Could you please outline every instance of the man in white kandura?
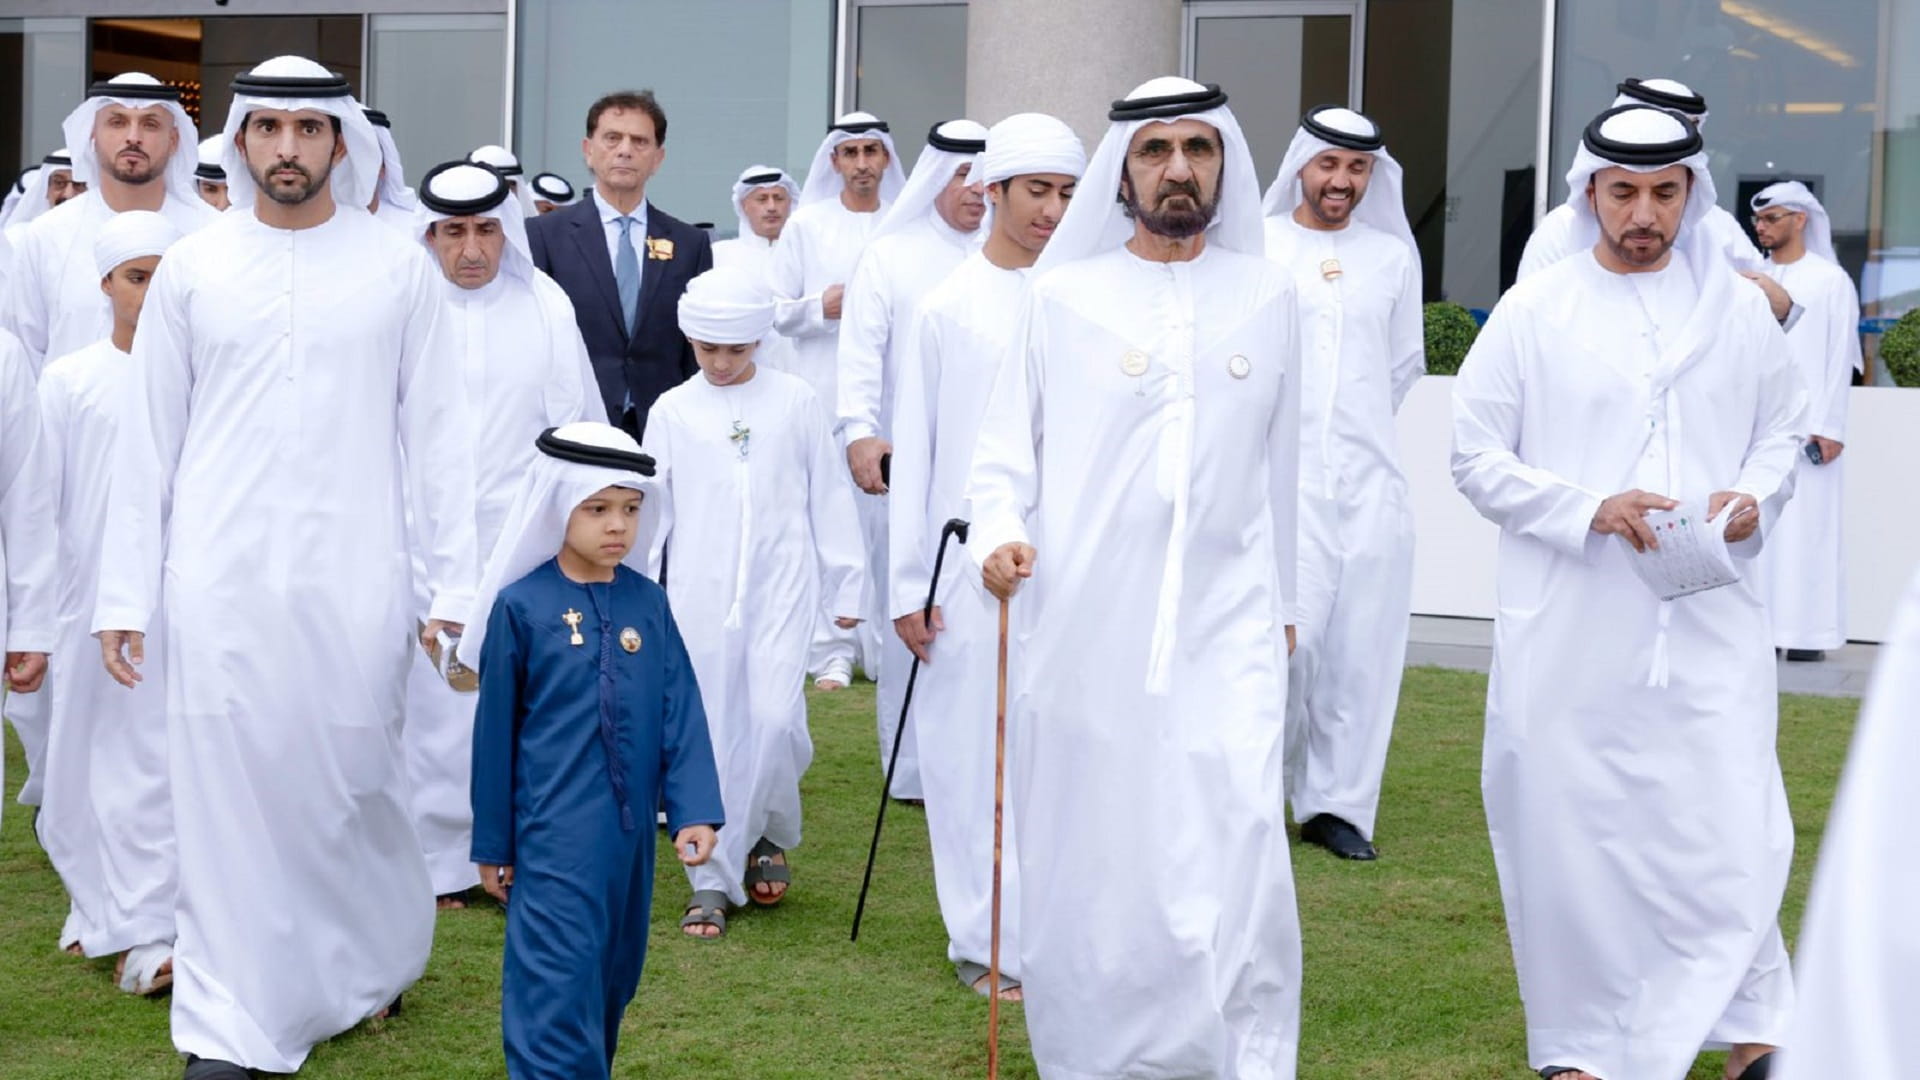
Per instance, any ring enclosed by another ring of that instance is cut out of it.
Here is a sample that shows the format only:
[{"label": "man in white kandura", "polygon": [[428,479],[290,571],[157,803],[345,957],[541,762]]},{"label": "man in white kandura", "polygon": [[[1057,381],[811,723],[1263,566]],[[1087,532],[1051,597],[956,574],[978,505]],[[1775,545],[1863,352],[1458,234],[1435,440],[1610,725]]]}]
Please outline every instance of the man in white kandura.
[{"label": "man in white kandura", "polygon": [[[1086,165],[1083,146],[1069,127],[1055,117],[1028,113],[1009,117],[990,129],[977,175],[995,209],[984,245],[925,296],[901,357],[892,416],[893,460],[887,505],[890,517],[888,612],[899,639],[921,659],[913,711],[916,741],[925,751],[921,769],[938,900],[949,938],[948,955],[964,985],[987,993],[991,914],[994,742],[988,722],[996,705],[997,605],[980,580],[951,561],[945,566],[931,622],[923,613],[944,522],[970,518],[965,495],[976,440],[1000,358],[1006,351],[1034,264],[1058,225]],[[1019,997],[1020,899],[1016,831],[1010,821],[1003,839],[1002,995]]]},{"label": "man in white kandura", "polygon": [[1736,571],[1758,548],[1792,490],[1804,396],[1784,338],[1762,296],[1729,268],[1701,223],[1715,197],[1700,135],[1682,116],[1643,105],[1602,112],[1588,127],[1567,179],[1582,226],[1599,237],[1592,252],[1568,258],[1508,291],[1470,352],[1455,384],[1453,474],[1459,490],[1501,530],[1498,603],[1483,760],[1483,793],[1527,1023],[1530,1065],[1561,1080],[1680,1080],[1703,1048],[1730,1048],[1728,1080],[1758,1080],[1792,1010],[1792,980],[1777,918],[1791,858],[1792,828],[1775,751],[1776,678],[1764,609],[1753,586],[1741,580],[1703,591],[1652,587],[1660,561],[1722,532]]},{"label": "man in white kandura", "polygon": [[215,210],[223,212],[231,206],[225,169],[222,163],[224,155],[224,142],[218,134],[201,141],[198,147],[197,163],[194,175],[197,192],[204,201]]},{"label": "man in white kandura", "polygon": [[1372,860],[1375,821],[1409,633],[1414,529],[1406,482],[1399,466],[1394,414],[1425,368],[1421,260],[1404,210],[1402,172],[1373,121],[1346,108],[1324,107],[1306,113],[1265,199],[1267,253],[1294,275],[1302,330],[1301,395],[1301,503],[1298,581],[1299,646],[1290,663],[1287,729],[1288,790],[1303,839],[1346,859]]},{"label": "man in white kandura", "polygon": [[403,164],[392,131],[391,119],[381,110],[368,108],[364,110],[366,118],[374,127],[379,143],[381,160],[376,193],[367,208],[378,220],[410,235],[414,234],[416,225],[415,216],[419,206],[419,200],[414,190],[407,186]]},{"label": "man in white kandura", "polygon": [[73,178],[89,188],[34,220],[16,240],[5,311],[0,317],[27,347],[36,375],[47,361],[93,344],[111,333],[111,315],[92,261],[92,242],[97,229],[115,213],[136,208],[160,212],[185,234],[217,220],[219,214],[200,199],[195,186],[197,131],[179,101],[179,91],[145,74],[131,73],[93,84],[88,95],[63,121],[63,132],[73,155]]},{"label": "man in white kandura", "polygon": [[[48,361],[94,344],[112,332],[112,316],[94,267],[91,246],[99,228],[116,213],[137,208],[160,212],[185,234],[219,219],[195,192],[196,129],[179,101],[179,92],[148,75],[131,73],[93,84],[88,95],[63,121],[63,135],[72,151],[72,178],[87,189],[34,218],[16,237],[0,324],[12,330],[25,347],[35,379]],[[7,701],[5,712],[20,734],[27,763],[27,777],[18,800],[24,804],[39,805],[51,694],[31,694]]]},{"label": "man in white kandura", "polygon": [[1850,757],[1830,814],[1796,955],[1799,1002],[1785,1049],[1780,1052],[1776,1080],[1837,1080],[1843,1078],[1898,1077],[1910,1070],[1913,1003],[1920,998],[1920,938],[1914,930],[1913,898],[1920,889],[1920,838],[1912,824],[1920,819],[1920,788],[1912,780],[1920,761],[1920,690],[1920,574],[1908,586],[1881,650],[1854,736]]},{"label": "man in white kandura", "polygon": [[[798,201],[800,187],[785,171],[773,166],[752,165],[742,172],[732,187],[731,201],[737,213],[737,236],[713,244],[713,267],[743,266],[759,276],[771,286],[776,245]],[[762,338],[755,364],[777,370],[792,371],[795,365],[793,344],[776,329]]]},{"label": "man in white kandura", "polygon": [[[796,208],[783,229],[773,257],[772,285],[776,303],[776,328],[792,345],[789,371],[802,377],[830,409],[837,401],[838,342],[845,289],[859,257],[905,185],[887,123],[869,114],[857,111],[841,117],[828,131],[816,152]],[[850,682],[856,651],[872,656],[879,652],[878,630],[870,625],[858,631],[840,630],[824,612],[808,668],[822,689],[841,689]]]},{"label": "man in white kandura", "polygon": [[[1706,211],[1697,230],[1710,239],[1706,245],[1765,293],[1773,314],[1784,327],[1791,328],[1801,311],[1790,295],[1765,273],[1760,253],[1733,215],[1717,204]],[[1591,230],[1572,209],[1573,198],[1546,213],[1529,236],[1517,273],[1519,281],[1569,256],[1590,252],[1595,239]],[[1618,84],[1612,106],[1647,105],[1683,114],[1698,129],[1703,129],[1709,113],[1706,99],[1681,82],[1663,78],[1645,79],[1629,78]]]},{"label": "man in white kandura", "polygon": [[1817,661],[1846,642],[1846,582],[1843,533],[1844,466],[1838,461],[1844,448],[1850,389],[1855,372],[1862,369],[1859,298],[1850,276],[1836,262],[1828,214],[1809,189],[1797,180],[1770,185],[1752,198],[1756,233],[1768,253],[1767,272],[1798,299],[1805,313],[1788,332],[1788,344],[1808,395],[1807,423],[1792,504],[1782,515],[1754,569],[1772,621],[1774,645],[1791,661]]},{"label": "man in white kandura", "polygon": [[983,419],[968,491],[974,516],[968,545],[992,594],[1005,599],[1029,576],[1032,587],[1014,598],[1022,637],[1010,654],[1008,807],[1019,831],[1021,973],[1033,1054],[1046,1080],[1109,1080],[1146,1076],[1287,1080],[1294,1077],[1300,1001],[1300,938],[1283,807],[1282,736],[1296,556],[1299,331],[1291,275],[1264,257],[1257,176],[1243,136],[1219,88],[1169,76],[1152,80],[1113,105],[1112,123],[1037,268]]},{"label": "man in white kandura", "polygon": [[70,898],[59,944],[70,953],[92,957],[117,956],[116,981],[124,991],[152,995],[170,986],[177,862],[167,770],[165,687],[156,677],[128,694],[93,659],[99,647],[90,638],[107,512],[113,486],[121,391],[133,361],[129,354],[144,296],[161,255],[181,235],[166,218],[149,210],[115,214],[97,231],[92,254],[113,309],[114,329],[109,337],[49,363],[39,383],[45,448],[52,463],[47,480],[58,513],[60,629],[49,681],[51,716],[39,837]]},{"label": "man in white kandura", "polygon": [[[45,699],[40,692],[58,632],[58,549],[50,473],[53,465],[41,442],[41,415],[32,367],[25,350],[11,333],[0,327],[0,655],[0,699],[7,703],[9,719],[21,697]],[[0,779],[4,779],[4,762],[0,760]]]},{"label": "man in white kandura", "polygon": [[135,339],[94,625],[109,671],[131,686],[152,612],[165,609],[169,760],[180,866],[171,1032],[192,1080],[297,1071],[314,1044],[392,1008],[424,969],[433,938],[434,894],[409,813],[400,731],[414,623],[404,550],[402,473],[421,535],[433,602],[422,638],[457,631],[474,598],[472,447],[459,359],[446,332],[445,283],[421,245],[367,215],[380,161],[376,137],[344,80],[304,57],[277,57],[235,78],[226,169],[242,210],[173,245],[154,279]]},{"label": "man in white kandura", "polygon": [[[605,422],[604,405],[567,295],[532,263],[523,218],[498,172],[464,162],[449,162],[430,171],[420,184],[414,234],[432,254],[445,279],[445,338],[459,368],[468,412],[477,427],[470,460],[476,491],[476,551],[483,560],[492,549],[536,454],[535,440],[542,431],[582,420]],[[479,883],[471,857],[472,811],[470,788],[474,694],[454,691],[421,650],[416,650],[408,677],[404,741],[414,823],[441,908],[465,907],[460,895]],[[412,538],[414,618],[424,623],[433,603],[421,536]]]},{"label": "man in white kandura", "polygon": [[[872,588],[867,619],[878,637],[878,656],[869,660],[869,674],[877,678],[876,712],[881,768],[893,757],[911,656],[896,634],[887,633],[888,509],[883,465],[891,451],[891,422],[900,361],[922,296],[952,271],[975,244],[986,206],[979,185],[967,176],[976,156],[983,151],[986,128],[971,120],[957,119],[934,125],[904,190],[887,211],[877,233],[861,255],[844,294],[838,357],[837,429],[854,483]],[[914,728],[910,718],[901,738],[891,795],[903,799],[923,799]]]}]

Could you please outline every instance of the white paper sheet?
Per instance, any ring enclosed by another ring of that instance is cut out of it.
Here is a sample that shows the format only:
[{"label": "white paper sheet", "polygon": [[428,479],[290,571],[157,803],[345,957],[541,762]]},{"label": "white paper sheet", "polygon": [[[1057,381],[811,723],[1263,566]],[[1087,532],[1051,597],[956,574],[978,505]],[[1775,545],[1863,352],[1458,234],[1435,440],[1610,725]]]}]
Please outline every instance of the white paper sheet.
[{"label": "white paper sheet", "polygon": [[1638,576],[1661,600],[1670,600],[1732,584],[1741,580],[1723,535],[1727,521],[1710,519],[1701,507],[1684,504],[1674,510],[1649,512],[1645,519],[1657,538],[1658,546],[1643,552],[1630,553],[1629,561]]}]

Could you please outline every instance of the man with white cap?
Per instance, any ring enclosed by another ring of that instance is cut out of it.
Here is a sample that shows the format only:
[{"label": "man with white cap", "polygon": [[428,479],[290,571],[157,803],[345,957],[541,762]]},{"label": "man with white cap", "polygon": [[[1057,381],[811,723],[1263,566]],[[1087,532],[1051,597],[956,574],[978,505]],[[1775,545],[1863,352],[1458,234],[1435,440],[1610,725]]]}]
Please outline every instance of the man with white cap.
[{"label": "man with white cap", "polygon": [[86,98],[64,119],[63,130],[68,146],[73,148],[72,176],[88,190],[38,218],[17,238],[5,310],[0,317],[26,345],[36,372],[49,360],[101,340],[111,330],[111,317],[92,264],[91,243],[99,227],[114,213],[135,209],[159,211],[186,234],[217,220],[218,214],[201,200],[195,187],[197,131],[180,103],[178,90],[142,73],[127,73],[92,85]]},{"label": "man with white cap", "polygon": [[[51,462],[42,444],[40,411],[32,365],[24,348],[11,333],[0,327],[0,655],[0,689],[21,739],[46,739],[45,694],[39,693],[58,632],[56,511],[50,480]],[[37,702],[41,711],[29,714],[25,726],[14,710],[24,700]]]},{"label": "man with white cap", "polygon": [[542,172],[531,177],[529,182],[534,207],[538,214],[543,215],[574,204],[579,198],[573,185],[563,177],[551,172]]},{"label": "man with white cap", "polygon": [[524,216],[537,216],[531,193],[523,183],[524,169],[516,155],[504,147],[494,144],[488,144],[471,151],[466,160],[471,163],[483,164],[493,168],[505,178],[516,203],[522,211]]},{"label": "man with white cap", "polygon": [[[1716,205],[1707,210],[1697,230],[1711,238],[1710,248],[1762,289],[1777,320],[1790,329],[1800,313],[1792,298],[1763,272],[1761,254],[1729,211]],[[1590,252],[1595,238],[1574,209],[1583,194],[1574,190],[1566,202],[1546,213],[1530,235],[1515,277],[1519,281],[1571,255]],[[1677,80],[1628,78],[1617,85],[1612,107],[1647,105],[1681,114],[1701,130],[1709,114],[1705,98]]]},{"label": "man with white cap", "polygon": [[400,732],[413,620],[402,544],[404,496],[410,493],[433,599],[422,640],[457,631],[472,602],[475,567],[471,435],[440,277],[422,246],[368,216],[380,164],[378,140],[343,78],[300,56],[270,59],[234,79],[225,163],[240,211],[175,244],[152,283],[130,365],[94,627],[110,673],[132,686],[153,612],[165,609],[169,756],[180,867],[172,1031],[193,1080],[297,1071],[315,1043],[387,1011],[423,970],[433,938],[434,895],[408,811]]},{"label": "man with white cap", "polygon": [[61,933],[61,947],[92,958],[120,954],[116,978],[122,990],[150,995],[170,986],[177,864],[167,770],[165,689],[156,678],[129,693],[117,687],[98,663],[89,662],[98,649],[90,634],[115,458],[120,393],[133,361],[129,354],[148,284],[164,252],[181,234],[165,217],[150,211],[128,211],[111,217],[96,233],[91,256],[113,310],[114,326],[109,337],[49,363],[39,382],[50,491],[58,511],[60,628],[51,675],[52,719],[46,762],[46,791],[37,832],[70,897],[70,911]]},{"label": "man with white cap", "polygon": [[1807,424],[1792,505],[1784,511],[1755,569],[1771,618],[1774,645],[1791,661],[1817,661],[1846,642],[1846,581],[1842,531],[1843,466],[1838,460],[1844,448],[1850,387],[1863,362],[1859,329],[1859,297],[1851,279],[1836,261],[1828,214],[1809,189],[1797,180],[1770,185],[1752,197],[1755,230],[1768,256],[1766,271],[1797,299],[1806,312],[1787,333],[1788,345],[1808,395]]},{"label": "man with white cap", "polygon": [[1909,1070],[1913,1003],[1920,998],[1920,938],[1913,929],[1913,897],[1920,888],[1920,836],[1912,826],[1920,817],[1920,788],[1912,780],[1920,759],[1920,621],[1920,573],[1908,585],[1881,650],[1855,729],[1851,753],[1830,814],[1795,955],[1798,999],[1789,1039],[1780,1054],[1774,1080],[1835,1080],[1839,1078],[1897,1077]]},{"label": "man with white cap", "polygon": [[[830,127],[815,154],[796,209],[786,223],[773,254],[772,286],[776,301],[776,327],[793,345],[789,370],[805,379],[822,402],[833,408],[837,402],[838,341],[846,285],[861,254],[905,185],[887,123],[866,112],[844,114]],[[809,667],[821,689],[841,689],[849,683],[858,646],[854,632],[835,629],[825,616]],[[878,650],[877,630],[869,625],[861,636],[870,649]]]},{"label": "man with white cap", "polygon": [[662,395],[654,409],[647,444],[665,474],[673,514],[662,532],[669,564],[668,592],[698,679],[713,742],[727,822],[710,862],[688,869],[693,894],[681,929],[703,938],[724,934],[729,906],[780,904],[792,879],[786,852],[802,840],[800,781],[812,759],[803,676],[819,610],[853,623],[864,616],[864,563],[857,520],[827,408],[799,376],[760,368],[755,345],[771,331],[774,299],[762,275],[738,266],[711,270],[693,279],[678,303],[678,324],[694,347],[702,373]]},{"label": "man with white cap", "polygon": [[[774,166],[752,165],[741,173],[732,187],[731,201],[735,207],[738,225],[736,236],[713,243],[713,266],[745,266],[771,285],[776,244],[798,201],[800,187],[784,170]],[[762,338],[756,357],[760,366],[789,371],[794,367],[793,344],[775,328]]]},{"label": "man with white cap", "polygon": [[[891,451],[891,417],[901,355],[907,345],[919,300],[952,271],[976,243],[986,207],[981,187],[967,175],[985,145],[986,128],[971,120],[957,119],[934,125],[905,187],[886,212],[875,235],[860,256],[845,291],[838,354],[836,426],[854,483],[871,582],[868,647],[869,667],[877,682],[876,712],[881,768],[892,760],[911,657],[897,635],[886,631],[888,544],[885,463]],[[923,799],[913,725],[910,718],[901,738],[892,794],[901,799]]]},{"label": "man with white cap", "polygon": [[[1293,619],[1298,451],[1298,332],[1291,276],[1265,257],[1257,180],[1245,139],[1219,87],[1167,76],[1149,81],[1112,106],[1110,127],[1044,253],[1000,364],[971,469],[972,552],[990,593],[1013,602],[1022,633],[1010,656],[1008,809],[1019,835],[1021,977],[1035,1060],[1048,1080],[1162,1076],[1289,1080],[1295,1071],[1300,995],[1300,938],[1282,801],[1282,727]],[[1061,901],[1093,894],[1093,906]]]},{"label": "man with white cap", "polygon": [[[446,340],[456,360],[477,435],[470,452],[476,493],[476,553],[491,553],[525,472],[536,458],[535,438],[541,431],[580,420],[605,421],[604,407],[569,300],[559,286],[532,265],[524,224],[503,177],[488,167],[451,161],[430,171],[419,186],[415,230],[445,276]],[[415,825],[441,907],[465,906],[458,896],[479,883],[470,855],[472,832],[470,776],[474,698],[449,687],[422,650],[415,652],[408,680],[404,741]],[[415,619],[424,623],[432,601],[420,536],[413,545]]]},{"label": "man with white cap", "polygon": [[216,210],[223,212],[231,206],[225,169],[222,163],[224,154],[224,141],[218,134],[203,140],[198,146],[198,158],[195,174],[196,188],[203,201]]},{"label": "man with white cap", "polygon": [[[899,358],[891,427],[893,456],[887,505],[890,521],[886,606],[897,637],[922,659],[911,717],[919,750],[936,889],[949,939],[948,955],[964,985],[986,993],[990,938],[994,746],[985,718],[992,715],[997,649],[995,604],[975,575],[948,569],[939,585],[933,619],[924,616],[943,523],[970,517],[964,494],[975,443],[1001,354],[1005,354],[1032,268],[1065,212],[1087,160],[1081,143],[1065,123],[1051,116],[1023,112],[993,125],[971,179],[981,185],[994,208],[984,244],[923,297]],[[1002,995],[1019,996],[1020,893],[1016,829],[1003,836]]]},{"label": "man with white cap", "polygon": [[1561,1080],[1654,1080],[1686,1076],[1702,1047],[1730,1047],[1729,1080],[1757,1080],[1792,1008],[1792,981],[1777,918],[1791,860],[1792,827],[1775,752],[1776,678],[1764,607],[1748,582],[1663,584],[1660,561],[1725,546],[1736,572],[1760,545],[1791,492],[1805,395],[1766,300],[1732,271],[1703,222],[1715,196],[1699,132],[1678,113],[1636,104],[1606,110],[1589,125],[1568,177],[1583,231],[1598,237],[1592,252],[1568,258],[1509,290],[1472,348],[1454,387],[1453,478],[1470,503],[1501,528],[1500,587],[1483,759],[1483,792],[1527,1022],[1530,1065]]},{"label": "man with white cap", "polygon": [[1414,527],[1406,482],[1397,460],[1395,412],[1425,367],[1421,263],[1404,207],[1402,173],[1373,121],[1347,108],[1322,106],[1305,114],[1265,199],[1267,254],[1290,270],[1297,290],[1302,337],[1300,565],[1298,569],[1299,646],[1291,660],[1287,725],[1288,790],[1303,839],[1346,859],[1373,860],[1374,826],[1410,625]]},{"label": "man with white cap", "polygon": [[376,192],[367,208],[378,220],[411,235],[415,229],[414,217],[419,205],[415,192],[406,183],[404,169],[397,145],[393,137],[391,120],[383,110],[368,108],[363,110],[367,120],[373,125],[379,144],[381,161]]},{"label": "man with white cap", "polygon": [[29,224],[50,210],[84,193],[88,184],[72,179],[72,153],[65,147],[45,155],[40,164],[22,174],[18,182],[19,196],[8,200],[12,205],[4,218],[0,220],[10,241],[17,244]]}]

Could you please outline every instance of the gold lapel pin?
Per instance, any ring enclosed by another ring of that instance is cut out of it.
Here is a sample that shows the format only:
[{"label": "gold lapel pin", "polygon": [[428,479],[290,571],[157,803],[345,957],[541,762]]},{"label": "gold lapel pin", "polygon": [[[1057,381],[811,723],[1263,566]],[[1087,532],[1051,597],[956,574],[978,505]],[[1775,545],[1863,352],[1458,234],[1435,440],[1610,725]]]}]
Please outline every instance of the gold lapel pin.
[{"label": "gold lapel pin", "polygon": [[624,650],[629,653],[637,653],[642,646],[642,639],[640,634],[634,627],[626,627],[621,630],[619,637],[619,643]]},{"label": "gold lapel pin", "polygon": [[579,629],[583,615],[576,610],[569,608],[562,617],[562,621],[570,628],[571,634],[569,643],[574,646],[584,646],[585,640]]}]

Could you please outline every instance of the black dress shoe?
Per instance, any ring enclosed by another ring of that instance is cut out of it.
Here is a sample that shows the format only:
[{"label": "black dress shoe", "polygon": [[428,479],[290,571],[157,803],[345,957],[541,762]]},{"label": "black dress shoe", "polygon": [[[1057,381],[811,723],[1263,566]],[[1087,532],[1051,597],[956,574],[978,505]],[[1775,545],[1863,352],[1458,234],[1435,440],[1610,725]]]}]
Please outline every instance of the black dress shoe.
[{"label": "black dress shoe", "polygon": [[1785,659],[1790,662],[1817,662],[1826,660],[1825,650],[1801,649],[1786,649],[1785,654]]},{"label": "black dress shoe", "polygon": [[251,1080],[252,1074],[242,1066],[229,1062],[188,1056],[182,1080]]},{"label": "black dress shoe", "polygon": [[1349,822],[1330,814],[1318,814],[1301,825],[1300,834],[1303,841],[1321,846],[1341,858],[1357,861],[1371,861],[1377,859],[1377,850]]},{"label": "black dress shoe", "polygon": [[1757,1058],[1742,1072],[1740,1080],[1768,1080],[1776,1054],[1771,1051]]}]

